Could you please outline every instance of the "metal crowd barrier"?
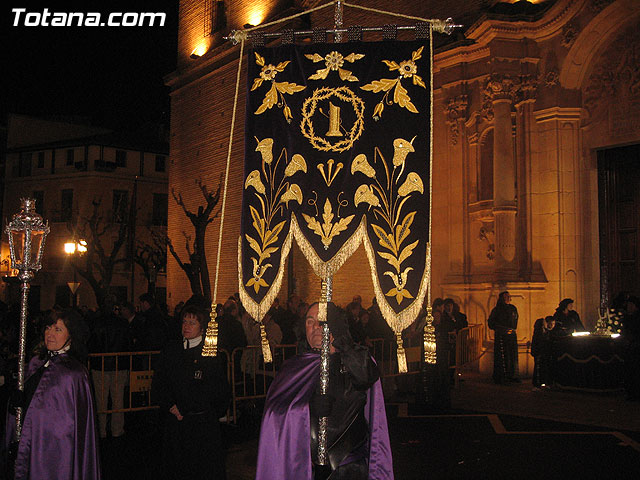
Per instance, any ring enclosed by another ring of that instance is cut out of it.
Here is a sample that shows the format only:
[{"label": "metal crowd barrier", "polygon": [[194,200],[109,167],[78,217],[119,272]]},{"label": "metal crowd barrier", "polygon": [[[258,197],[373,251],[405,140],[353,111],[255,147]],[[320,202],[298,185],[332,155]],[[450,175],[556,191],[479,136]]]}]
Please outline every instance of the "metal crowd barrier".
[{"label": "metal crowd barrier", "polygon": [[[93,368],[95,392],[97,404],[106,407],[98,409],[98,413],[103,414],[149,410],[158,408],[151,397],[151,386],[155,364],[160,351],[96,353],[89,355],[88,366],[91,370],[91,359],[100,359],[100,369]],[[266,365],[262,358],[261,346],[249,346],[242,348],[237,348],[230,354],[225,350],[219,349],[217,354],[221,357],[232,392],[232,403],[226,420],[237,424],[239,404],[265,398],[270,385],[283,362],[297,353],[297,345],[277,345],[272,348],[273,362]],[[460,370],[477,367],[477,362],[482,355],[483,324],[473,324],[452,335],[455,345],[455,350],[450,350],[451,355],[450,368],[455,369],[456,384]],[[398,376],[395,343],[380,338],[370,340],[369,350],[379,366],[382,378]],[[116,386],[128,387],[128,394],[123,408],[106,408],[108,392],[105,380],[109,380],[109,375],[114,375]],[[408,375],[420,373],[421,347],[406,347]],[[105,360],[115,357],[115,370],[105,370]],[[124,384],[119,382],[120,376],[126,376]],[[122,361],[128,369],[123,368]]]},{"label": "metal crowd barrier", "polygon": [[[111,413],[141,411],[160,408],[156,405],[152,405],[151,398],[151,385],[153,377],[153,366],[160,351],[137,351],[133,352],[101,353],[90,353],[87,365],[92,378],[98,413]],[[112,397],[112,408],[107,408],[109,394],[108,390],[110,381],[115,384],[115,390],[112,396],[119,397],[121,388],[126,391],[128,386],[128,394],[124,400],[123,408],[113,408],[115,401]],[[106,369],[104,363],[113,358],[113,365]],[[98,361],[100,368],[95,368]]]}]

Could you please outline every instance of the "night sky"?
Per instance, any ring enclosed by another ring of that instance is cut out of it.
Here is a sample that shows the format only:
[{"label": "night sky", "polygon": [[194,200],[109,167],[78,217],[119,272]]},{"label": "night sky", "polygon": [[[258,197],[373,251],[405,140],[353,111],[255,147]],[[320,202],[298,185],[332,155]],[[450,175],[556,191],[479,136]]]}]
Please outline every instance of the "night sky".
[{"label": "night sky", "polygon": [[[4,118],[7,113],[20,113],[38,116],[69,115],[85,117],[93,124],[119,130],[137,128],[151,122],[169,124],[169,89],[163,85],[163,77],[175,69],[178,15],[178,0],[106,0],[99,2],[92,0],[54,0],[42,1],[10,0],[2,5],[3,31],[1,73],[0,115]],[[112,12],[162,12],[166,14],[165,27],[130,27],[24,26],[24,12],[18,26],[13,26],[15,18],[14,8],[26,8],[26,12],[43,12],[46,7],[51,12],[100,12],[103,20]]]}]

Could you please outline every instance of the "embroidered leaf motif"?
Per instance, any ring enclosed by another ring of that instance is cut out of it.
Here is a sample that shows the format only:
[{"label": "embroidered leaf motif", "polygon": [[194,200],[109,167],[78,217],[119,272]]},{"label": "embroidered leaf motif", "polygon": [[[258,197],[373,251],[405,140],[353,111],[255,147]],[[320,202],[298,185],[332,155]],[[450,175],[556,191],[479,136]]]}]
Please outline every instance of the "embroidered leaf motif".
[{"label": "embroidered leaf motif", "polygon": [[274,85],[278,91],[282,93],[291,94],[304,90],[306,87],[298,85],[294,83],[286,82],[276,82]]},{"label": "embroidered leaf motif", "polygon": [[328,199],[325,201],[322,218],[323,222],[321,225],[315,218],[303,213],[303,217],[307,223],[308,227],[317,235],[321,237],[321,241],[325,249],[328,249],[334,237],[335,237],[345,230],[353,219],[355,215],[351,215],[340,219],[335,223],[333,223],[334,214],[333,213],[330,201]]},{"label": "embroidered leaf motif", "polygon": [[419,113],[415,106],[411,103],[410,98],[407,93],[407,90],[403,87],[399,81],[398,81],[395,88],[394,93],[394,102],[400,106],[407,109],[413,113]]},{"label": "embroidered leaf motif", "polygon": [[326,79],[330,71],[329,67],[328,68],[322,69],[317,70],[315,74],[312,75],[308,78],[311,80],[322,80]]},{"label": "embroidered leaf motif", "polygon": [[373,81],[369,84],[362,86],[361,89],[368,91],[373,91],[373,93],[377,93],[381,91],[390,91],[399,80],[397,79],[387,79],[383,78],[383,79]]},{"label": "embroidered leaf motif", "polygon": [[253,52],[255,53],[256,60],[256,64],[260,66],[265,66],[265,61],[264,57],[260,56],[257,52]]},{"label": "embroidered leaf motif", "polygon": [[324,60],[324,57],[316,53],[314,54],[305,54],[304,56],[309,59],[316,63]]},{"label": "embroidered leaf motif", "polygon": [[389,68],[390,71],[397,70],[400,68],[399,64],[394,61],[382,60],[382,62],[386,64]]},{"label": "embroidered leaf motif", "polygon": [[260,114],[269,109],[273,107],[277,102],[278,97],[275,83],[273,83],[271,88],[264,97],[262,105],[256,110],[255,114]]}]

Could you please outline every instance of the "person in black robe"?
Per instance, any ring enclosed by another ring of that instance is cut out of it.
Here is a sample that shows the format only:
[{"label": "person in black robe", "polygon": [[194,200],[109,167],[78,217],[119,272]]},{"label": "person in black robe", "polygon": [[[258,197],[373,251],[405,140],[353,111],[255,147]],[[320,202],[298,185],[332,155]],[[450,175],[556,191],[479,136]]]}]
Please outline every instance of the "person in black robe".
[{"label": "person in black robe", "polygon": [[518,312],[516,307],[511,304],[511,296],[508,291],[504,291],[499,294],[497,303],[490,313],[488,320],[488,327],[494,331],[494,360],[493,379],[496,384],[500,384],[510,382],[515,383],[519,383],[518,372],[518,355],[517,336],[516,332],[518,320]]},{"label": "person in black robe", "polygon": [[226,477],[224,455],[221,438],[219,420],[226,412],[230,402],[230,388],[218,357],[202,357],[202,350],[208,318],[204,311],[195,306],[187,306],[181,311],[183,341],[169,346],[162,352],[152,385],[152,393],[159,404],[164,417],[163,446],[163,454],[165,478],[182,480],[203,478],[219,480]]},{"label": "person in black robe", "polygon": [[640,299],[635,296],[630,296],[627,301],[625,308],[625,314],[623,320],[623,327],[622,332],[626,345],[624,355],[624,383],[627,399],[636,401],[640,400]]},{"label": "person in black robe", "polygon": [[553,350],[553,332],[555,325],[555,319],[552,315],[545,318],[539,318],[534,325],[534,331],[531,344],[531,354],[534,358],[534,370],[532,380],[534,387],[539,388],[543,388],[551,386],[553,382],[554,359]]},{"label": "person in black robe", "polygon": [[554,316],[555,322],[556,335],[561,336],[566,336],[578,331],[586,331],[577,312],[574,309],[574,300],[570,298],[566,298],[561,301],[556,309]]}]

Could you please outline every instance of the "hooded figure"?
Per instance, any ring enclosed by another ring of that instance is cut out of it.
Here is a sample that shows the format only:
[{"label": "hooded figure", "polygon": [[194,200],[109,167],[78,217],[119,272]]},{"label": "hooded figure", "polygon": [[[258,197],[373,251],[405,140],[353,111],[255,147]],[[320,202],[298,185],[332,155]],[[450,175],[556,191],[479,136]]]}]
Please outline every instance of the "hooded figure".
[{"label": "hooded figure", "polygon": [[[87,370],[81,361],[86,355],[87,328],[80,316],[72,310],[66,310],[50,318],[45,327],[44,336],[45,350],[30,361],[25,376],[24,394],[17,396],[10,407],[21,406],[23,414],[22,430],[14,465],[15,480],[37,479],[58,480],[92,480],[100,478],[97,435],[94,406]],[[8,417],[6,440],[14,439],[15,418],[11,413]]]},{"label": "hooded figure", "polygon": [[[322,328],[318,320],[318,303],[309,306],[303,325],[298,325],[299,354],[284,363],[270,388],[266,399],[260,434],[256,480],[367,479],[386,480],[393,479],[393,469],[384,402],[377,367],[365,347],[354,345],[349,333],[345,315],[332,303],[328,304],[327,313],[331,344],[328,394],[320,395],[320,349],[322,341]],[[328,417],[327,440],[328,466],[317,465],[317,425],[320,417]]]}]

